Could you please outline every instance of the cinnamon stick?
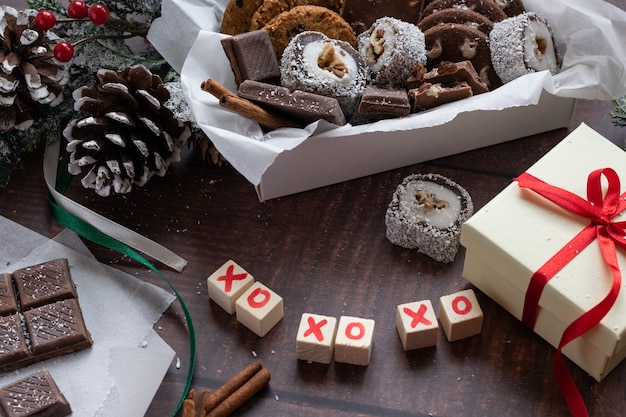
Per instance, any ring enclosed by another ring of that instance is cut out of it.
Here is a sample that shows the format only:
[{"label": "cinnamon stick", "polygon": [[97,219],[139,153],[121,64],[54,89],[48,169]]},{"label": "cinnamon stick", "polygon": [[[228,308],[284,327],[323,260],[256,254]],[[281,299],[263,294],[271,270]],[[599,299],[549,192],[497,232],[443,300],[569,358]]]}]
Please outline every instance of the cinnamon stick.
[{"label": "cinnamon stick", "polygon": [[206,415],[209,417],[226,417],[232,413],[268,384],[270,380],[270,374],[268,370],[264,368],[262,368],[248,380],[244,384],[225,399],[216,407]]},{"label": "cinnamon stick", "polygon": [[257,122],[261,125],[271,130],[283,127],[302,127],[303,124],[285,116],[269,111],[254,103],[237,95],[229,90],[217,81],[210,78],[201,83],[201,89],[211,94],[219,100],[221,106],[225,108]]},{"label": "cinnamon stick", "polygon": [[217,81],[213,79],[209,78],[201,83],[201,90],[208,92],[214,96],[219,100],[222,96],[227,94],[236,95],[224,86]]},{"label": "cinnamon stick", "polygon": [[262,365],[259,360],[253,362],[240,371],[224,384],[210,395],[204,403],[204,411],[207,413],[212,410],[228,397],[240,388],[257,373],[262,369]]},{"label": "cinnamon stick", "polygon": [[271,130],[283,127],[302,127],[302,123],[299,123],[293,120],[277,114],[270,112],[248,100],[232,94],[223,94],[220,99],[220,105],[227,109],[238,113],[257,122],[261,125]]},{"label": "cinnamon stick", "polygon": [[206,400],[210,394],[210,390],[202,391],[198,391],[191,389],[188,394],[187,398],[183,401],[183,417],[205,417],[203,410],[203,405]]},{"label": "cinnamon stick", "polygon": [[183,417],[197,417],[197,414],[196,409],[194,403],[192,399],[185,399],[183,402]]}]

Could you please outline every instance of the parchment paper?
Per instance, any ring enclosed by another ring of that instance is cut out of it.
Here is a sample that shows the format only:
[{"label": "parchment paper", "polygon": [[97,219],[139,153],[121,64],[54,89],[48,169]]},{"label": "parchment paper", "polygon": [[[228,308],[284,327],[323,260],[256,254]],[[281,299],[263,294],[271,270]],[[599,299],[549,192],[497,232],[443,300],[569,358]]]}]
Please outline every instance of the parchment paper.
[{"label": "parchment paper", "polygon": [[82,242],[73,232],[64,231],[52,240],[46,238],[5,218],[0,216],[0,235],[12,237],[0,242],[0,258],[2,262],[2,272],[11,272],[16,269],[61,257],[68,259],[73,280],[76,285],[86,325],[94,341],[92,347],[73,354],[47,360],[0,376],[0,385],[5,385],[38,369],[47,368],[70,403],[75,417],[135,417],[144,415],[175,354],[153,329],[153,325],[175,298],[167,292],[151,284],[146,283],[118,270],[99,263],[89,252]]}]

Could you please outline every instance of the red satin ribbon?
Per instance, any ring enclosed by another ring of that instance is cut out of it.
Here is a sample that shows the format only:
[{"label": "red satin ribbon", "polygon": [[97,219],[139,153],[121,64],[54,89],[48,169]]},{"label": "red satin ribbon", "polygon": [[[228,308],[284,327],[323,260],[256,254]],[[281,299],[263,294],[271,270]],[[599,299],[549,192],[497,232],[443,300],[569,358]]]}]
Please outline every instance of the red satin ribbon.
[{"label": "red satin ribbon", "polygon": [[[626,221],[614,222],[610,220],[626,209],[626,193],[620,195],[620,181],[616,172],[612,168],[597,169],[589,174],[587,185],[587,200],[568,191],[548,184],[525,172],[515,179],[520,187],[530,189],[567,210],[576,214],[590,219],[590,223],[532,275],[525,298],[522,321],[533,330],[539,310],[539,300],[543,290],[549,280],[589,244],[597,239],[605,262],[612,272],[613,280],[610,291],[599,303],[576,319],[565,329],[558,346],[554,366],[555,379],[574,417],[587,417],[588,413],[582,397],[566,367],[562,352],[563,347],[598,324],[610,310],[616,301],[621,284],[621,276],[616,251],[616,244],[626,249]],[[602,175],[608,180],[608,187],[604,195],[602,188]]]}]

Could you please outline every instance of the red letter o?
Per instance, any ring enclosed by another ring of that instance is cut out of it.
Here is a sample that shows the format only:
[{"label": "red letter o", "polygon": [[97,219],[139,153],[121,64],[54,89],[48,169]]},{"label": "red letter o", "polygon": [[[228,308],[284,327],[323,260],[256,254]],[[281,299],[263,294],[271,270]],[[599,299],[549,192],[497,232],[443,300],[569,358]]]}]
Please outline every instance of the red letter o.
[{"label": "red letter o", "polygon": [[[257,288],[251,292],[247,299],[248,305],[253,308],[261,308],[265,306],[269,301],[271,297],[270,292],[261,288]],[[256,301],[256,296],[260,296],[264,297],[259,301]]]},{"label": "red letter o", "polygon": [[[452,302],[452,308],[455,313],[461,315],[465,315],[472,311],[472,305],[470,301],[467,297],[461,295],[454,298]],[[463,308],[459,308],[461,303],[463,303]]]}]

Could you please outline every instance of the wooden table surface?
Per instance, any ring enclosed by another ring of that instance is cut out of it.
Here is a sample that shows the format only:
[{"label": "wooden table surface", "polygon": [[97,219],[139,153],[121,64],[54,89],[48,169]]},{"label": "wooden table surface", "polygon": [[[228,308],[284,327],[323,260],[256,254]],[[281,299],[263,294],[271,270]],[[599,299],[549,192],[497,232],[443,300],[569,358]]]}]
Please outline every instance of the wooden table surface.
[{"label": "wooden table surface", "polygon": [[[182,274],[161,268],[185,300],[195,324],[197,349],[193,388],[214,389],[257,357],[272,374],[271,384],[235,414],[239,416],[510,416],[568,416],[567,406],[556,386],[552,371],[555,349],[479,291],[476,292],[485,317],[482,334],[450,344],[441,331],[436,347],[404,352],[395,328],[395,307],[402,303],[430,298],[436,307],[439,297],[472,287],[462,276],[464,251],[462,247],[454,263],[442,264],[420,254],[390,244],[385,237],[384,213],[396,187],[408,174],[434,172],[449,177],[469,190],[477,210],[583,121],[620,146],[624,144],[626,129],[612,126],[610,102],[579,101],[569,127],[499,145],[260,203],[251,185],[230,166],[212,166],[201,161],[189,149],[164,178],[155,178],[129,195],[99,198],[73,181],[67,195],[90,208],[170,248],[190,262]],[[295,337],[302,312],[334,316],[349,315],[374,319],[376,326],[371,363],[366,367],[335,363],[326,366],[296,360]],[[284,298],[285,315],[281,322],[261,339],[207,298],[206,277],[230,258]],[[0,190],[0,214],[50,238],[61,230],[49,211],[42,171],[42,149],[25,157],[23,168],[15,172],[8,188]],[[181,305],[174,303],[159,323],[158,333],[174,348],[181,367],[173,363],[147,414],[152,417],[171,415],[185,385],[189,346]],[[625,405],[626,365],[620,364],[601,384],[567,361],[592,417],[622,415]],[[122,255],[87,242],[98,259],[165,288],[157,276]],[[625,0],[614,0],[615,4],[626,10]]]}]

